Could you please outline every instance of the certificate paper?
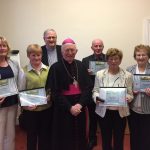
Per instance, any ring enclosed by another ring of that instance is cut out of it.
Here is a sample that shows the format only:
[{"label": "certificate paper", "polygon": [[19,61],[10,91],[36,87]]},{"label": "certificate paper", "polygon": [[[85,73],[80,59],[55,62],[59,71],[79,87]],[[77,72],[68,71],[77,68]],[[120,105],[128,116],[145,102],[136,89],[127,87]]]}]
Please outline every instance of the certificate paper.
[{"label": "certificate paper", "polygon": [[18,94],[18,91],[16,83],[14,76],[13,78],[1,79],[0,82],[0,96],[4,96],[5,97]]},{"label": "certificate paper", "polygon": [[134,74],[134,86],[133,87],[134,91],[138,91],[145,92],[143,91],[147,88],[150,88],[150,75],[142,74]]},{"label": "certificate paper", "polygon": [[90,61],[89,64],[89,68],[93,73],[94,76],[97,72],[98,71],[103,69],[106,68],[106,62],[96,61]]},{"label": "certificate paper", "polygon": [[36,89],[33,89],[19,92],[19,94],[21,106],[31,106],[35,105],[39,106],[37,105],[42,105],[47,104],[47,99],[46,95],[45,88],[40,88]]},{"label": "certificate paper", "polygon": [[127,89],[124,87],[103,87],[99,89],[100,94],[98,95],[100,95],[100,99],[104,100],[104,102],[100,102],[99,105],[100,106],[122,106],[126,107],[127,105],[126,97]]}]

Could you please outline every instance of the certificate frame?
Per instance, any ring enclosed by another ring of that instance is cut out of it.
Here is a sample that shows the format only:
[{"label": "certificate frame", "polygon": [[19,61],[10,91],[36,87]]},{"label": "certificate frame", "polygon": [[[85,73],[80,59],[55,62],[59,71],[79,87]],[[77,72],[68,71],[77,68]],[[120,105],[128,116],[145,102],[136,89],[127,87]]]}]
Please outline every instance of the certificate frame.
[{"label": "certificate frame", "polygon": [[46,94],[45,87],[39,87],[41,88],[37,88],[25,90],[19,91],[19,97],[21,106],[30,106],[37,105],[35,106],[43,105],[47,104],[47,99]]},{"label": "certificate frame", "polygon": [[11,78],[0,79],[0,96],[5,97],[6,97],[18,94],[18,90],[16,82],[15,77],[11,77]]},{"label": "certificate frame", "polygon": [[133,90],[136,91],[144,92],[146,88],[150,88],[150,74],[134,74],[133,79],[134,83],[133,81]]},{"label": "certificate frame", "polygon": [[100,106],[118,106],[127,107],[126,94],[127,96],[127,88],[125,87],[100,87],[99,90],[99,98],[103,100],[104,100],[104,102],[100,102],[99,105]]},{"label": "certificate frame", "polygon": [[103,61],[89,61],[89,68],[92,72],[93,75],[96,75],[97,72],[101,70],[106,68],[107,67],[107,63]]}]

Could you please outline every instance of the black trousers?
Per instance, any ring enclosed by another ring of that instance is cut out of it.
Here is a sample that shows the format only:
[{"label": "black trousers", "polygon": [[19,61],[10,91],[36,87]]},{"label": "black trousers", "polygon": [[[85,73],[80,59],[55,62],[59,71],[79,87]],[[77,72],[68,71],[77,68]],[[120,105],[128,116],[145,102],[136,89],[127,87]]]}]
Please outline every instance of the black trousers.
[{"label": "black trousers", "polygon": [[91,103],[87,105],[89,114],[89,141],[94,140],[98,141],[97,140],[97,135],[96,137],[97,128],[98,118],[96,117],[98,117],[96,113],[95,114],[95,110],[96,104],[93,102],[91,102]]},{"label": "black trousers", "polygon": [[130,131],[130,147],[131,145],[130,149],[133,150],[150,150],[150,114],[139,114],[131,110],[130,111],[131,113],[129,117],[128,118],[129,127]]},{"label": "black trousers", "polygon": [[[105,150],[123,150],[124,133],[126,124],[126,118],[121,118],[118,111],[114,110],[107,110],[104,118],[100,117],[99,118],[99,123],[101,128],[102,142],[102,149]],[[113,144],[112,142],[113,140]]]},{"label": "black trousers", "polygon": [[48,109],[41,111],[36,111],[38,112],[32,111],[24,111],[26,120],[26,124],[27,140],[27,150],[50,150],[51,132],[52,110],[50,107],[49,109]]}]

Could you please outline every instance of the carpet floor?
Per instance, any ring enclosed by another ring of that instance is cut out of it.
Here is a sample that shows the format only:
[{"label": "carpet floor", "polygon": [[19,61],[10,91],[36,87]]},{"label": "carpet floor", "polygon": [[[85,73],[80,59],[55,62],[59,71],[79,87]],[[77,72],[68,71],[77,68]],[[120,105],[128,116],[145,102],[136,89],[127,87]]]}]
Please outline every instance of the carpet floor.
[{"label": "carpet floor", "polygon": [[[23,131],[17,126],[16,129],[16,150],[26,150],[26,133]],[[130,139],[129,134],[125,134],[124,145],[124,150],[130,150],[130,146],[129,139],[129,137]],[[98,141],[96,142],[98,142],[97,146],[95,146],[93,150],[102,150],[101,145],[101,138],[99,130],[97,133],[98,137]]]}]

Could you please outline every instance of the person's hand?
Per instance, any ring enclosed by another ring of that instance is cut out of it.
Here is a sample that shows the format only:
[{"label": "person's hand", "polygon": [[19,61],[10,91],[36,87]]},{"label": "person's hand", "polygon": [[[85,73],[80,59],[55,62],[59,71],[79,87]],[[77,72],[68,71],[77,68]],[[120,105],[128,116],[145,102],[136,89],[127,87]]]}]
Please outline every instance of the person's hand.
[{"label": "person's hand", "polygon": [[80,114],[82,107],[80,104],[75,104],[75,105],[71,107],[70,111],[73,116],[76,116]]},{"label": "person's hand", "polygon": [[129,104],[130,100],[128,97],[127,98],[126,96],[126,100]]},{"label": "person's hand", "polygon": [[46,99],[47,97],[47,101],[50,101],[51,97],[51,89],[47,89],[46,91],[47,95]]},{"label": "person's hand", "polygon": [[47,102],[51,101],[50,100],[51,96],[49,95],[46,96]]},{"label": "person's hand", "polygon": [[74,105],[76,109],[77,112],[81,112],[82,106],[83,105],[76,103],[78,104]]},{"label": "person's hand", "polygon": [[35,105],[31,105],[33,106],[23,106],[23,109],[32,111],[33,110],[37,108],[37,106]]},{"label": "person's hand", "polygon": [[88,71],[89,75],[93,75],[93,71],[90,69],[88,69]]},{"label": "person's hand", "polygon": [[106,101],[104,100],[103,100],[98,97],[96,97],[96,104],[103,103]]},{"label": "person's hand", "polygon": [[149,97],[150,95],[150,88],[146,88],[145,91],[145,92]]},{"label": "person's hand", "polygon": [[133,94],[136,95],[140,92],[138,91],[133,91]]},{"label": "person's hand", "polygon": [[2,104],[4,102],[5,98],[6,97],[0,96],[0,104]]},{"label": "person's hand", "polygon": [[73,116],[77,116],[78,115],[78,111],[77,113],[75,106],[72,106],[70,110],[70,112]]}]

